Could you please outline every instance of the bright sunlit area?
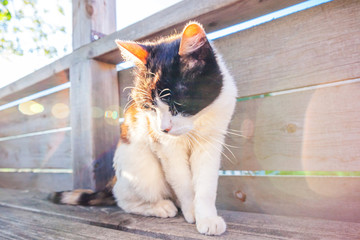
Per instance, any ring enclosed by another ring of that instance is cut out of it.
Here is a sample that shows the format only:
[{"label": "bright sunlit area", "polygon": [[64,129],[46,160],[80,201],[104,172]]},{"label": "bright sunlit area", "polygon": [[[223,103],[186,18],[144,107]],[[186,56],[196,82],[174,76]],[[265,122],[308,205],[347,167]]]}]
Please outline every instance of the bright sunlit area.
[{"label": "bright sunlit area", "polygon": [[[0,3],[0,51],[1,49],[0,61],[1,71],[0,88],[9,84],[58,59],[72,51],[72,0],[2,0]],[[161,10],[181,1],[182,0],[154,0],[152,1],[140,0],[127,1],[117,0],[117,29],[120,30]]]}]

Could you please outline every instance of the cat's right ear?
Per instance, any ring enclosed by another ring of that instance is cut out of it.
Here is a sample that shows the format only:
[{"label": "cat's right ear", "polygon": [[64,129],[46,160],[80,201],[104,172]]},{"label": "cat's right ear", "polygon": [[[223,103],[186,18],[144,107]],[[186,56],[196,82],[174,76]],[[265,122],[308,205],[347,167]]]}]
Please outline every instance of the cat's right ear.
[{"label": "cat's right ear", "polygon": [[122,54],[126,59],[127,60],[136,60],[141,62],[144,64],[146,64],[149,52],[145,49],[145,46],[143,46],[135,42],[131,41],[127,41],[115,40],[116,43],[120,50]]}]

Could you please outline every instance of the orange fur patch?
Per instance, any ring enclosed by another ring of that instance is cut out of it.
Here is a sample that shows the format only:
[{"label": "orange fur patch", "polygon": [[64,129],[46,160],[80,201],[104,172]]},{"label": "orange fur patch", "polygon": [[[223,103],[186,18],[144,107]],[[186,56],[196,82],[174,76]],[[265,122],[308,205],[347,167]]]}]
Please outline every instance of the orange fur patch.
[{"label": "orange fur patch", "polygon": [[[125,119],[124,123],[121,124],[120,129],[121,127],[121,132],[120,139],[122,143],[130,144],[128,143],[130,143],[129,128],[130,128],[136,124],[137,118],[136,120],[136,115],[138,112],[135,105],[133,105],[127,109],[125,113]],[[120,141],[119,140],[118,147],[120,143]]]},{"label": "orange fur patch", "polygon": [[117,45],[125,49],[141,61],[145,64],[146,64],[146,60],[148,56],[148,52],[142,47],[138,44],[134,42],[128,41],[124,41],[116,40]]},{"label": "orange fur patch", "polygon": [[146,118],[147,122],[147,126],[149,135],[153,140],[154,142],[158,142],[158,138],[156,134],[152,128],[151,127],[150,122],[148,118]]}]

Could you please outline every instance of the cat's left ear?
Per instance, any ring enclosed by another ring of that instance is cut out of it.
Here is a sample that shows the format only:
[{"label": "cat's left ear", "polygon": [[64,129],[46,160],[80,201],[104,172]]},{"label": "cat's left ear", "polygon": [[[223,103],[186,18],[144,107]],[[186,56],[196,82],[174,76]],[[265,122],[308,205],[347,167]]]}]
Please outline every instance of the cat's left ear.
[{"label": "cat's left ear", "polygon": [[148,52],[143,45],[136,43],[137,42],[127,41],[115,40],[115,41],[121,52],[125,57],[128,61],[129,55],[130,54],[131,61],[132,60],[134,60],[133,56],[134,58],[135,56],[135,60],[138,60],[144,64],[146,64],[148,55]]},{"label": "cat's left ear", "polygon": [[186,26],[185,27],[182,34],[181,41],[179,49],[179,55],[182,56],[187,55],[197,50],[204,45],[207,41],[206,34],[203,28],[200,24],[195,22],[191,22]]}]

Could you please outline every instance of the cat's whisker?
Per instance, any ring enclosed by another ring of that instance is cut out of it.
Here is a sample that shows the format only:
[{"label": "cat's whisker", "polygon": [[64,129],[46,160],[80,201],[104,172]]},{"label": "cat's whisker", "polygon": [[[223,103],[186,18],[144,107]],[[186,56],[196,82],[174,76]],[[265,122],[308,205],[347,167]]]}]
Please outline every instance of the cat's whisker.
[{"label": "cat's whisker", "polygon": [[[197,136],[201,138],[208,143],[217,150],[226,158],[233,164],[235,163],[222,151],[222,150],[217,147],[212,143],[204,137],[200,135],[200,134],[195,131],[197,130],[193,130],[196,135]],[[236,158],[232,152],[230,151],[234,157],[235,158]],[[220,141],[219,143],[221,143]]]},{"label": "cat's whisker", "polygon": [[236,158],[236,157],[232,151],[231,151],[227,145],[227,144],[224,143],[215,138],[210,136],[212,140],[217,142],[223,145],[231,154],[234,158],[235,160]]},{"label": "cat's whisker", "polygon": [[123,93],[126,89],[134,89],[143,93],[148,94],[150,94],[148,92],[143,89],[136,87],[126,87],[123,89]]},{"label": "cat's whisker", "polygon": [[159,97],[162,98],[172,95],[171,94],[171,93],[168,93],[162,96]]},{"label": "cat's whisker", "polygon": [[[210,144],[213,145],[214,148],[221,152],[221,154],[227,158],[233,165],[235,163],[220,149],[214,146],[214,144],[209,141],[204,137],[202,136],[198,133],[198,136],[202,138]],[[213,138],[213,140],[222,145],[231,153],[235,160],[236,158],[236,157],[232,151],[226,146],[225,146],[223,142],[220,141],[215,138]]]},{"label": "cat's whisker", "polygon": [[132,100],[128,102],[125,106],[123,110],[123,115],[129,107],[135,104],[135,102],[136,101]]},{"label": "cat's whisker", "polygon": [[142,97],[146,97],[147,98],[152,99],[150,95],[148,94],[140,93],[135,94],[138,95]]},{"label": "cat's whisker", "polygon": [[168,88],[163,89],[159,94],[159,97],[161,97],[161,94],[165,91],[169,91],[170,93],[170,89]]},{"label": "cat's whisker", "polygon": [[175,101],[173,101],[174,103],[180,106],[184,105],[182,104],[181,104]]},{"label": "cat's whisker", "polygon": [[237,136],[242,137],[246,139],[250,139],[250,137],[244,135],[231,132],[227,131],[226,130],[225,134],[231,134]]},{"label": "cat's whisker", "polygon": [[212,157],[210,154],[202,145],[196,138],[193,134],[194,134],[194,132],[190,132],[187,134],[191,134],[188,136],[192,136],[192,139],[197,142],[197,143],[202,149],[209,157],[211,159],[213,159],[213,155]]},{"label": "cat's whisker", "polygon": [[229,128],[226,130],[240,133],[244,132],[242,131]]}]

